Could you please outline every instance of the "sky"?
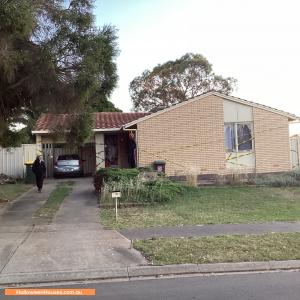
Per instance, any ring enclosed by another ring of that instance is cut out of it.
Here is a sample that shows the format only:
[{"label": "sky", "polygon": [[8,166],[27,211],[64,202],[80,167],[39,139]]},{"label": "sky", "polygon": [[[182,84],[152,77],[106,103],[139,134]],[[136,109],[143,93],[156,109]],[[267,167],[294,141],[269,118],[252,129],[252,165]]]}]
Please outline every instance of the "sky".
[{"label": "sky", "polygon": [[[129,112],[132,108],[129,92],[129,83],[147,69],[151,70],[157,64],[176,59],[188,52],[203,54],[213,66],[214,73],[227,77],[233,77],[237,79],[237,88],[231,95],[296,114],[300,116],[300,96],[298,92],[300,85],[300,19],[299,15],[300,7],[300,0],[225,0],[96,0],[95,5],[96,25],[101,26],[108,24],[114,25],[118,30],[118,40],[120,53],[116,61],[118,70],[119,79],[118,86],[113,93],[110,100],[119,108]],[[291,127],[291,133],[300,133],[300,124]]]}]

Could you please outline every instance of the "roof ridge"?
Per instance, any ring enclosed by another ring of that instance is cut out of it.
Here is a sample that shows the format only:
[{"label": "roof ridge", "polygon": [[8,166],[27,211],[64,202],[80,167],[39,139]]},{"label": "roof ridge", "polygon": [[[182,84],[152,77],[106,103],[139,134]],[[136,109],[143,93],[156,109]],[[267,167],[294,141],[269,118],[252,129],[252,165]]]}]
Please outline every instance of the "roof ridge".
[{"label": "roof ridge", "polygon": [[221,97],[226,97],[236,99],[245,102],[250,103],[255,105],[260,106],[264,108],[270,109],[277,112],[286,114],[298,118],[298,116],[292,113],[285,111],[281,109],[279,109],[257,102],[241,98],[236,96],[228,95],[218,92],[213,92],[211,93]]}]

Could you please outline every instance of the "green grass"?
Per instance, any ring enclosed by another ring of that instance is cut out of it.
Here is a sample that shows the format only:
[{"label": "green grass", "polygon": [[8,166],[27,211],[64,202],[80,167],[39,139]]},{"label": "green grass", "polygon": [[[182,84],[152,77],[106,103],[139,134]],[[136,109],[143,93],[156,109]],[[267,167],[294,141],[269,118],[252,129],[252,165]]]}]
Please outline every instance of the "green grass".
[{"label": "green grass", "polygon": [[42,207],[36,211],[35,216],[41,218],[52,220],[52,219],[56,213],[64,199],[71,191],[72,189],[73,182],[69,181],[71,182],[65,182],[59,183],[54,191],[50,194],[48,199]]},{"label": "green grass", "polygon": [[190,238],[166,238],[150,240],[135,241],[134,246],[137,250],[141,251],[149,261],[155,264],[172,264],[195,263],[241,262],[257,261],[286,260],[300,259],[300,233],[286,233],[284,234],[246,235],[244,236],[224,236],[212,237]]},{"label": "green grass", "polygon": [[21,183],[18,183],[14,184],[6,184],[0,185],[0,203],[3,202],[10,201],[16,198],[21,195],[27,191],[31,188],[32,188],[32,185],[25,184]]},{"label": "green grass", "polygon": [[300,187],[279,188],[246,186],[247,187],[214,187],[192,188],[187,189],[183,195],[176,197],[170,202],[137,208],[128,208],[119,210],[119,215],[118,222],[115,221],[113,209],[102,209],[100,218],[102,223],[108,228],[140,228],[156,226],[172,226],[223,223],[246,223],[276,221],[300,221]]}]

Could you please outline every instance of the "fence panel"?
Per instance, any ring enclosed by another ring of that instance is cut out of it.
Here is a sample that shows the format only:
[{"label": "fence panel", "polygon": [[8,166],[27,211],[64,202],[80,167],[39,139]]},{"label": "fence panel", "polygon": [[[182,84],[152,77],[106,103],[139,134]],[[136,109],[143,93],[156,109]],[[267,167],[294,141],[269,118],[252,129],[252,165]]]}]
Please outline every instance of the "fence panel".
[{"label": "fence panel", "polygon": [[300,136],[294,136],[290,138],[290,151],[291,164],[292,168],[295,168],[300,167]]},{"label": "fence panel", "polygon": [[33,161],[36,156],[36,144],[25,144],[20,147],[10,148],[0,148],[0,174],[4,174],[12,177],[19,178],[23,178],[25,174],[25,167],[24,163],[27,161]]},{"label": "fence panel", "polygon": [[36,144],[24,144],[22,145],[23,149],[23,161],[24,163],[30,161],[34,161],[36,158],[37,153],[37,149]]},{"label": "fence panel", "polygon": [[23,152],[23,147],[18,147],[16,148],[0,148],[0,174],[4,174],[13,177],[20,178],[24,176]]}]

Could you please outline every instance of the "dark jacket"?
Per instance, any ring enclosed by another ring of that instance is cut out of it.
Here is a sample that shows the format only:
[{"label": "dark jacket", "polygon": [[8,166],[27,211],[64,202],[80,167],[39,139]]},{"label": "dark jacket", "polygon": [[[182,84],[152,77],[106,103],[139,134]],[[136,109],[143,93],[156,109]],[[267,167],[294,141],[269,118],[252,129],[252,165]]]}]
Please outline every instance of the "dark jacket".
[{"label": "dark jacket", "polygon": [[46,173],[46,169],[44,161],[40,161],[39,159],[36,159],[33,164],[32,166],[32,170],[35,175],[38,176],[42,176],[44,177]]}]

